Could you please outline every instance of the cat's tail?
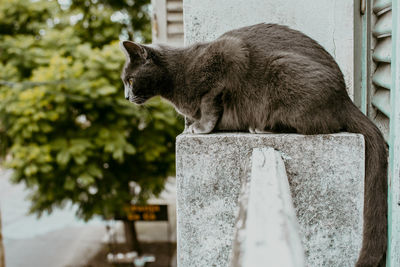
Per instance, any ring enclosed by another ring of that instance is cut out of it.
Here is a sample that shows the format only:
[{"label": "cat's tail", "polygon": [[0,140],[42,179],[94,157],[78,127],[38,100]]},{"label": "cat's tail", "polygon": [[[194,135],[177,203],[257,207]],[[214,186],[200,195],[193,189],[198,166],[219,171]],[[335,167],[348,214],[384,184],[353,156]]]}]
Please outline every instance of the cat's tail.
[{"label": "cat's tail", "polygon": [[362,247],[356,267],[368,267],[385,266],[387,242],[387,145],[379,129],[351,102],[350,102],[343,111],[344,124],[347,125],[346,130],[350,132],[363,134],[365,138],[365,152],[366,158],[365,162],[364,209],[363,240]]}]

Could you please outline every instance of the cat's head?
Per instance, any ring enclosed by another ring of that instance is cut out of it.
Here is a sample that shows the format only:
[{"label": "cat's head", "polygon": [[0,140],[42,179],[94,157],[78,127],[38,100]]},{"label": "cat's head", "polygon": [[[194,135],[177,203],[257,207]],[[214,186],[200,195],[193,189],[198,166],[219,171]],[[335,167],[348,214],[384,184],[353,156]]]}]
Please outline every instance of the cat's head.
[{"label": "cat's head", "polygon": [[159,59],[158,51],[154,48],[129,41],[123,41],[120,45],[122,50],[126,56],[126,63],[122,71],[121,78],[124,84],[125,98],[131,102],[138,104],[142,104],[152,97],[160,94],[162,89],[166,74],[166,72]]}]

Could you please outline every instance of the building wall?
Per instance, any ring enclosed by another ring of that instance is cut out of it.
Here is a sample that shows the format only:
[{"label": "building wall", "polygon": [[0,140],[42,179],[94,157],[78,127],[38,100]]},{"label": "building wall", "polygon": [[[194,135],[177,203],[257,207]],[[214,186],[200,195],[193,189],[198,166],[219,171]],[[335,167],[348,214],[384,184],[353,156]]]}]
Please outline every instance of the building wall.
[{"label": "building wall", "polygon": [[276,1],[244,0],[217,1],[213,0],[184,0],[184,8],[185,46],[198,41],[209,41],[214,39],[226,31],[243,26],[250,25],[262,22],[283,24],[295,29],[299,30],[316,40],[336,59],[345,76],[349,94],[353,99],[354,91],[354,20],[354,11],[360,7],[354,4],[354,1],[344,0],[306,0],[302,1],[294,0]]}]

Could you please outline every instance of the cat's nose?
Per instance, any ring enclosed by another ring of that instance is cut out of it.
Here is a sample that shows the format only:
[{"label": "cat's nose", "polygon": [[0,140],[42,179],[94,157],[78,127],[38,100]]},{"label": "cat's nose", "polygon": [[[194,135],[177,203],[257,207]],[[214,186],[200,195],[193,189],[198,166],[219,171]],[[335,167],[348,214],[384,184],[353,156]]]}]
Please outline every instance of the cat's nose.
[{"label": "cat's nose", "polygon": [[129,87],[125,85],[124,90],[124,95],[126,100],[129,100],[129,97],[130,93],[129,95],[130,88]]}]

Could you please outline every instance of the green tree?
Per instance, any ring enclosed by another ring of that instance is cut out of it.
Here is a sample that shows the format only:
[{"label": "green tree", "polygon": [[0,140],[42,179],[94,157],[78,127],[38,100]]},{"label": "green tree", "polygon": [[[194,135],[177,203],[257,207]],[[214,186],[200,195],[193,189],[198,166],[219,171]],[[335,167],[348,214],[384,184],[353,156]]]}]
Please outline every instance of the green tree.
[{"label": "green tree", "polygon": [[[96,214],[106,218],[123,215],[123,207],[130,202],[141,203],[162,191],[166,177],[174,172],[174,144],[176,135],[182,130],[182,122],[171,107],[159,99],[155,99],[144,107],[139,107],[124,100],[120,71],[125,59],[119,48],[119,36],[148,41],[150,37],[149,27],[148,0],[138,1],[104,1],[98,0],[86,1],[46,1],[0,0],[0,139],[5,165],[14,169],[13,181],[25,183],[31,190],[31,211],[40,214],[45,211],[51,212],[54,207],[61,207],[68,201],[78,205],[78,216],[87,220]],[[133,192],[129,184],[141,187],[141,192]]]}]

